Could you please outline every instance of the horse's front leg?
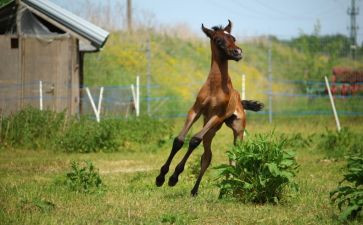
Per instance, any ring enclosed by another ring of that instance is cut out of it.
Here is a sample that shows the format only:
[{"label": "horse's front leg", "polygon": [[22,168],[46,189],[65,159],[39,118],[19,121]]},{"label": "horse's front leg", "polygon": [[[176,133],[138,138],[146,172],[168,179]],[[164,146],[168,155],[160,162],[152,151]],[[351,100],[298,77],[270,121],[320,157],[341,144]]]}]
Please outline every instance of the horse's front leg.
[{"label": "horse's front leg", "polygon": [[199,132],[191,138],[188,149],[186,153],[180,162],[176,167],[174,172],[170,178],[169,179],[169,186],[173,186],[178,182],[178,178],[179,174],[183,172],[185,165],[185,164],[189,157],[192,153],[195,148],[199,145],[203,138],[206,133],[210,131],[210,130],[223,123],[223,119],[218,116],[213,116],[213,117],[209,119],[209,120],[200,132]]},{"label": "horse's front leg", "polygon": [[178,136],[174,140],[172,148],[169,156],[165,164],[161,167],[160,172],[156,179],[156,185],[160,187],[161,186],[162,186],[165,180],[165,175],[168,173],[170,164],[171,164],[172,160],[176,154],[182,147],[183,146],[186,135],[195,121],[197,121],[200,115],[200,109],[196,106],[194,105],[192,109],[189,110],[188,115],[183,128]]}]

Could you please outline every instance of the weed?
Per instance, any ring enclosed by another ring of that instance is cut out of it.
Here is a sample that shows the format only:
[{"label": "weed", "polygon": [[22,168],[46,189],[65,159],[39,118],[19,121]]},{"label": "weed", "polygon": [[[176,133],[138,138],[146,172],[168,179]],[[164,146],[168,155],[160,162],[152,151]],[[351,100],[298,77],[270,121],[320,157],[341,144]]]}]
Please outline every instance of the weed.
[{"label": "weed", "polygon": [[102,193],[105,189],[105,187],[99,174],[98,169],[96,169],[92,162],[88,161],[85,161],[83,166],[82,166],[77,162],[72,160],[71,164],[71,168],[72,170],[68,173],[66,175],[66,185],[73,191],[79,192],[82,193]]},{"label": "weed", "polygon": [[293,180],[298,166],[296,161],[294,152],[285,150],[284,146],[285,140],[274,140],[272,135],[260,135],[250,139],[232,148],[227,154],[228,158],[234,162],[231,166],[225,164],[215,167],[220,171],[219,178],[220,198],[227,196],[231,196],[246,202],[262,203],[269,202],[278,203],[282,195],[284,187],[288,185],[297,189],[297,185]]},{"label": "weed", "polygon": [[320,143],[318,145],[319,148],[323,149],[327,156],[333,158],[341,158],[350,154],[363,153],[363,144],[361,140],[361,136],[352,132],[347,128],[343,128],[340,132],[336,131],[331,131],[327,130],[326,133],[322,134],[320,139]]},{"label": "weed", "polygon": [[314,135],[311,135],[306,138],[303,137],[301,133],[295,133],[290,135],[282,134],[280,137],[281,140],[285,141],[285,145],[286,147],[301,148],[307,147],[311,146],[311,145],[313,141]]},{"label": "weed", "polygon": [[[348,157],[347,167],[348,171],[344,176],[344,179],[340,182],[338,187],[330,193],[330,197],[333,203],[336,202],[341,213],[339,218],[344,221],[349,219],[353,219],[357,218],[363,207],[363,155],[359,156],[354,156]],[[342,185],[343,182],[349,183],[346,185]]]}]

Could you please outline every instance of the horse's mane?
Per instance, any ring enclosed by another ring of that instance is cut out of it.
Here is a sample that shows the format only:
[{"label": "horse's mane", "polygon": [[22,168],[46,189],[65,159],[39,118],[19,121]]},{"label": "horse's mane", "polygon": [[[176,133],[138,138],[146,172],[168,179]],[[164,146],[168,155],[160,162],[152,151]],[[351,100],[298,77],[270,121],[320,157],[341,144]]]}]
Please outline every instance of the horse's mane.
[{"label": "horse's mane", "polygon": [[215,31],[223,30],[224,28],[220,25],[218,26],[214,26],[211,28]]}]

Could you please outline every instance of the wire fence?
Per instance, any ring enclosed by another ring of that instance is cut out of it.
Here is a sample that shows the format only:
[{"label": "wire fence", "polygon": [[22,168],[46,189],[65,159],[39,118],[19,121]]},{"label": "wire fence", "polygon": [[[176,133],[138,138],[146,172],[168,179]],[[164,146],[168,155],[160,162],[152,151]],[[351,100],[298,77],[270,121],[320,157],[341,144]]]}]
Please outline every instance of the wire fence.
[{"label": "wire fence", "polygon": [[[102,118],[107,117],[124,117],[135,116],[138,108],[140,115],[147,115],[159,118],[169,118],[184,117],[194,102],[198,89],[190,97],[186,98],[176,94],[172,95],[158,95],[163,87],[160,85],[137,85],[133,88],[129,85],[94,87],[82,87],[78,89],[79,93],[79,103],[77,106],[76,114],[92,116],[97,119],[97,115]],[[276,79],[271,81],[271,85],[288,84],[293,84],[293,88],[281,91],[271,90],[261,90],[257,92],[259,97],[249,96],[254,100],[258,100],[264,103],[265,107],[263,111],[256,113],[250,113],[249,116],[258,116],[267,117],[270,113],[273,117],[286,116],[332,116],[333,114],[326,87],[324,82],[291,80],[280,80]],[[19,105],[18,102],[23,101],[23,106],[30,105],[35,107],[54,110],[58,111],[67,110],[69,99],[66,92],[58,95],[53,84],[49,82],[44,82],[40,85],[39,80],[25,84],[0,85],[0,101],[1,111],[15,111],[18,109],[13,105]],[[363,84],[358,82],[358,91],[354,93],[352,92],[341,93],[337,87],[333,95],[337,110],[338,116],[363,116]],[[344,84],[330,83],[331,86],[336,87],[349,84]],[[248,90],[257,87],[246,87],[248,96]],[[268,104],[269,96],[271,99],[272,105]],[[176,84],[180,86],[191,84]],[[151,92],[150,96],[145,95]],[[59,104],[60,108],[54,105]],[[63,90],[68,90],[65,86]],[[202,82],[197,84],[201,86]]]}]

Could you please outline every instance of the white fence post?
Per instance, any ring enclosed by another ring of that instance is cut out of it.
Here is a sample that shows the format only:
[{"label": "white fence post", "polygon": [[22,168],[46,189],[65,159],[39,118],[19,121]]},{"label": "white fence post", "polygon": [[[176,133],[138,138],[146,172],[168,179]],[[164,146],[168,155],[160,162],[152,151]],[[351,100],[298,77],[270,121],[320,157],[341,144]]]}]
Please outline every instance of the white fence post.
[{"label": "white fence post", "polygon": [[332,95],[328,79],[325,75],[325,81],[329,96],[333,111],[335,119],[338,132],[341,130],[340,122],[338,116],[335,106],[334,100]]},{"label": "white fence post", "polygon": [[90,88],[86,87],[86,91],[91,103],[91,105],[94,111],[96,118],[97,122],[100,122],[100,118],[101,106],[102,102],[103,94],[104,87],[101,87],[100,92],[98,104],[98,108],[97,109],[93,99],[89,89]]},{"label": "white fence post", "polygon": [[136,79],[136,91],[135,88],[134,84],[131,85],[132,94],[133,98],[134,106],[135,106],[136,116],[139,116],[140,114],[140,83],[139,85],[140,81],[139,76],[137,76]]},{"label": "white fence post", "polygon": [[241,93],[242,97],[241,95],[242,100],[246,100],[246,88],[245,84],[246,80],[246,75],[244,74],[242,74],[242,86]]},{"label": "white fence post", "polygon": [[138,75],[136,78],[136,90],[137,102],[137,106],[136,113],[138,117],[140,114],[140,78]]},{"label": "white fence post", "polygon": [[39,99],[40,103],[39,101],[40,105],[40,109],[42,112],[43,108],[43,93],[42,88],[43,90],[42,85],[43,87],[42,82],[40,79],[39,84],[39,96],[40,98]]},{"label": "white fence post", "polygon": [[[246,75],[244,74],[242,74],[242,83],[241,96],[242,100],[246,100]],[[245,129],[244,132],[244,136],[247,136],[247,133]],[[247,113],[246,110],[245,113]]]}]

